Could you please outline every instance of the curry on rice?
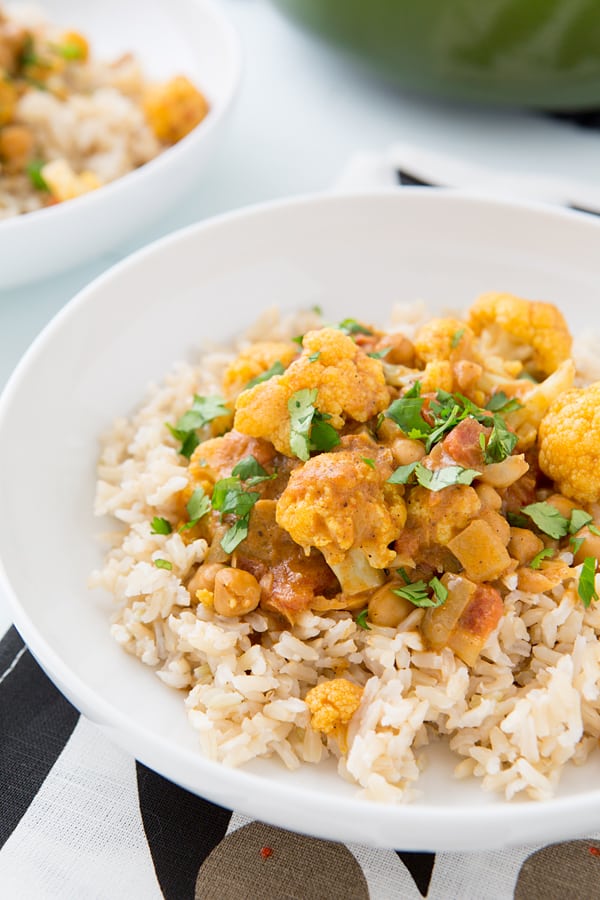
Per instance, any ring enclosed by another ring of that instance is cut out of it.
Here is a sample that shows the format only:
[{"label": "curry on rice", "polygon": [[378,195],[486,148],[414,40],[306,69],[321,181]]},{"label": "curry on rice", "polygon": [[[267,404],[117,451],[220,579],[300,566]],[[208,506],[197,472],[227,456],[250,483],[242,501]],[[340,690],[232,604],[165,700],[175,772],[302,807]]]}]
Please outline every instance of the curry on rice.
[{"label": "curry on rice", "polygon": [[315,311],[305,316],[300,335],[275,320],[272,337],[243,341],[235,353],[213,355],[198,367],[180,366],[131,421],[120,420],[106,440],[100,463],[96,513],[113,515],[123,523],[103,568],[92,581],[113,593],[118,607],[112,629],[118,642],[153,667],[167,684],[187,691],[186,705],[205,752],[231,765],[277,753],[290,768],[334,753],[342,775],[360,785],[370,799],[407,799],[423,765],[425,745],[444,736],[461,759],[456,774],[481,776],[484,788],[538,799],[551,795],[565,761],[582,762],[600,737],[600,652],[596,576],[600,545],[600,390],[572,359],[572,339],[562,314],[551,304],[495,293],[481,296],[463,316],[436,318],[388,331],[354,319],[326,325]]}]

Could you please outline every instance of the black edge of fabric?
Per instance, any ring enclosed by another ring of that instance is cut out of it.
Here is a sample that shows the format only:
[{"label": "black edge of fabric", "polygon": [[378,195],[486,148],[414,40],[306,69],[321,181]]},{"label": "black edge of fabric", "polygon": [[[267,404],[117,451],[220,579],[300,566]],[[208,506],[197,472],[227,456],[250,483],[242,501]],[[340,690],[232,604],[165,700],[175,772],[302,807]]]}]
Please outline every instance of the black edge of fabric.
[{"label": "black edge of fabric", "polygon": [[194,900],[196,881],[200,867],[213,849],[225,836],[231,816],[231,812],[191,793],[160,776],[140,763],[136,762],[139,804],[143,825],[160,887],[166,900]]},{"label": "black edge of fabric", "polygon": [[54,686],[27,650],[16,629],[12,627],[0,642],[0,849],[15,830],[71,736],[80,714]]},{"label": "black edge of fabric", "polygon": [[435,862],[435,854],[428,852],[395,851],[410,873],[419,891],[423,897],[427,896]]}]

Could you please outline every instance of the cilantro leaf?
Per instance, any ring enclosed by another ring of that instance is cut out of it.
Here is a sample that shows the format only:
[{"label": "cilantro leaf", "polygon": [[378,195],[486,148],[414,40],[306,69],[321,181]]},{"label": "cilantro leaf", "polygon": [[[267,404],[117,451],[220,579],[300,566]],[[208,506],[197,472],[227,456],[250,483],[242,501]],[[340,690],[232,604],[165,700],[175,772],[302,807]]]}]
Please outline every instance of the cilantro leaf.
[{"label": "cilantro leaf", "polygon": [[536,570],[541,568],[541,564],[544,559],[550,557],[554,556],[554,550],[551,548],[545,548],[540,551],[534,556],[529,564],[529,568]]},{"label": "cilantro leaf", "polygon": [[392,347],[386,347],[381,350],[370,352],[366,355],[371,358],[376,359],[382,359],[387,356],[392,349]]},{"label": "cilantro leaf", "polygon": [[189,410],[180,417],[175,426],[177,431],[185,432],[200,429],[211,421],[219,417],[230,414],[230,410],[226,405],[224,399],[217,395],[202,396],[194,395],[193,404],[190,410]]},{"label": "cilantro leaf", "polygon": [[372,469],[375,469],[376,467],[375,461],[371,458],[367,457],[361,457],[362,461]]},{"label": "cilantro leaf", "polygon": [[368,609],[369,608],[365,608],[357,615],[355,621],[357,625],[361,628],[365,630],[371,630],[371,626],[367,623]]},{"label": "cilantro leaf", "polygon": [[235,548],[247,537],[249,528],[249,515],[238,519],[230,529],[224,535],[220,543],[223,550],[227,553],[232,553]]},{"label": "cilantro leaf", "polygon": [[575,537],[571,537],[569,540],[570,547],[571,546],[574,557],[579,551],[584,542],[584,538],[580,537],[579,538]]},{"label": "cilantro leaf", "polygon": [[593,517],[582,509],[572,509],[569,525],[569,533],[574,534],[580,530],[583,527],[593,521]]},{"label": "cilantro leaf", "polygon": [[452,485],[461,484],[470,485],[475,477],[477,477],[481,474],[478,470],[465,468],[457,465],[449,466],[433,471],[427,468],[421,463],[417,463],[415,467],[415,473],[419,484],[431,491],[436,492]]},{"label": "cilantro leaf", "polygon": [[153,560],[154,565],[158,568],[168,570],[172,570],[173,566],[171,562],[165,559],[157,558]]},{"label": "cilantro leaf", "polygon": [[506,393],[500,390],[493,394],[489,401],[486,405],[486,409],[493,412],[497,412],[501,411],[505,414],[516,410],[522,408],[521,402],[516,398],[509,398]]},{"label": "cilantro leaf", "polygon": [[201,519],[211,510],[211,503],[210,499],[205,493],[202,487],[197,487],[185,506],[189,517],[189,521],[178,528],[179,532],[182,533],[191,530],[197,523]]},{"label": "cilantro leaf", "polygon": [[465,332],[465,327],[457,330],[453,335],[451,339],[451,349],[455,349],[460,342]]},{"label": "cilantro leaf", "polygon": [[535,524],[539,530],[553,538],[558,539],[565,536],[568,532],[569,528],[569,520],[562,516],[556,507],[545,501],[532,504],[522,508],[521,512],[528,516]]},{"label": "cilantro leaf", "polygon": [[232,476],[237,476],[240,480],[244,482],[246,487],[252,487],[264,482],[275,479],[278,476],[276,471],[270,474],[260,465],[254,456],[249,455],[238,462],[232,471]]},{"label": "cilantro leaf", "polygon": [[409,464],[403,465],[398,467],[387,480],[388,483],[397,484],[406,484],[413,473],[418,463],[416,461]]},{"label": "cilantro leaf", "polygon": [[308,361],[312,363],[313,362],[317,361],[321,355],[321,351],[316,351],[308,356]]},{"label": "cilantro leaf", "polygon": [[[246,385],[245,390],[252,388],[258,384],[263,383],[269,380],[274,376],[284,374],[282,373],[286,370],[280,360],[276,360],[270,368],[250,380]],[[301,343],[302,338],[300,340]]]},{"label": "cilantro leaf", "polygon": [[596,536],[600,536],[600,529],[599,529],[594,525],[591,524],[587,526],[590,533],[596,535]]},{"label": "cilantro leaf", "polygon": [[169,423],[165,423],[170,432],[175,439],[181,442],[179,453],[183,456],[189,459],[200,442],[196,431],[186,431],[177,429]]},{"label": "cilantro leaf", "polygon": [[351,318],[347,318],[338,324],[338,329],[342,331],[347,335],[361,334],[369,336],[373,336],[373,331],[364,326],[355,319]]},{"label": "cilantro leaf", "polygon": [[517,435],[513,432],[509,430],[501,416],[494,415],[493,420],[494,424],[485,451],[484,458],[486,463],[496,463],[501,462],[511,455],[518,441]]},{"label": "cilantro leaf", "polygon": [[595,577],[597,561],[594,557],[586,557],[582,566],[578,584],[578,594],[586,608],[590,607],[591,602],[599,600],[595,585]]},{"label": "cilantro leaf", "polygon": [[422,388],[422,384],[420,380],[416,380],[410,388],[404,393],[403,398],[408,399],[418,397],[420,397]]},{"label": "cilantro leaf", "polygon": [[508,512],[506,517],[510,525],[514,527],[525,528],[529,528],[530,524],[526,516],[512,512]]},{"label": "cilantro leaf", "polygon": [[441,606],[446,600],[448,596],[448,590],[437,577],[434,577],[430,580],[429,585],[432,589],[437,602],[433,606]]},{"label": "cilantro leaf", "polygon": [[330,416],[325,416],[315,409],[315,412],[310,432],[310,444],[309,449],[312,451],[326,452],[340,444],[340,438],[338,433],[334,427],[329,424],[326,420]]},{"label": "cilantro leaf", "polygon": [[162,517],[155,516],[152,520],[151,525],[151,533],[154,534],[169,535],[172,531],[172,527],[169,521]]},{"label": "cilantro leaf", "polygon": [[310,446],[309,437],[311,424],[316,410],[314,404],[318,394],[317,389],[301,389],[292,394],[287,404],[290,415],[290,447],[295,456],[304,461],[308,461],[310,454]]},{"label": "cilantro leaf", "polygon": [[396,569],[397,573],[401,576],[406,585],[412,584],[409,577],[405,569],[406,568],[400,567],[402,568]]},{"label": "cilantro leaf", "polygon": [[53,51],[67,61],[74,61],[83,60],[85,53],[83,47],[75,42],[67,42],[61,45],[53,45],[52,47]]},{"label": "cilantro leaf", "polygon": [[[414,605],[421,608],[436,608],[444,604],[448,595],[448,590],[437,577],[433,577],[427,584],[422,580],[412,583],[408,582],[405,586],[398,588],[392,588],[393,593],[403,598],[408,600]],[[430,589],[433,593],[433,597],[430,596]],[[403,576],[405,581],[407,577]]]},{"label": "cilantro leaf", "polygon": [[389,418],[397,424],[403,432],[412,438],[425,438],[430,434],[433,429],[422,417],[421,413],[424,404],[424,400],[418,396],[409,396],[405,395],[395,400],[394,400],[384,413],[385,417]]},{"label": "cilantro leaf", "polygon": [[49,187],[44,179],[41,171],[45,164],[42,160],[37,159],[30,161],[26,167],[26,172],[34,189],[42,191],[49,192]]}]

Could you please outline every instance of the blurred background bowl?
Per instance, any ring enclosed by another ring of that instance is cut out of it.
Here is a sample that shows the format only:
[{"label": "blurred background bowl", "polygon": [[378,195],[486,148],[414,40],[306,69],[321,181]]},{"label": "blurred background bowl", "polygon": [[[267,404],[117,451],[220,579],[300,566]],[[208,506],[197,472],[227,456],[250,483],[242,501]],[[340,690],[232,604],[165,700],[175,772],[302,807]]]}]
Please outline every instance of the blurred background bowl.
[{"label": "blurred background bowl", "polygon": [[112,60],[131,51],[138,59],[148,80],[165,80],[177,74],[186,74],[209,100],[210,110],[205,119],[184,138],[141,167],[96,190],[75,199],[40,210],[0,221],[0,289],[48,276],[102,254],[158,218],[194,187],[206,162],[223,137],[225,123],[239,86],[241,54],[237,36],[218,6],[209,0],[154,0],[150,14],[146,0],[104,0],[100,3],[83,3],[78,0],[44,0],[43,13],[51,23],[81,31],[89,40],[94,57]]},{"label": "blurred background bowl", "polygon": [[404,87],[446,98],[558,110],[581,110],[600,105],[600,2],[594,0],[426,0],[272,0],[284,13],[337,47],[342,48],[376,72]]}]

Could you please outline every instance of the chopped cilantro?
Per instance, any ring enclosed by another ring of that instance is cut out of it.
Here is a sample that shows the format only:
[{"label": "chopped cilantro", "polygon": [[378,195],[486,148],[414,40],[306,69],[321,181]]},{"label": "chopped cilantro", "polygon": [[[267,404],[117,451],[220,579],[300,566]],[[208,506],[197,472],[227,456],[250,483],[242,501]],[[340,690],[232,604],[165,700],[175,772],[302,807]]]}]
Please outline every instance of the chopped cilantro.
[{"label": "chopped cilantro", "polygon": [[583,527],[593,521],[593,517],[582,509],[572,509],[568,530],[570,534],[574,534],[580,530]]},{"label": "chopped cilantro", "polygon": [[49,192],[49,187],[42,175],[41,171],[45,164],[42,160],[37,159],[30,161],[26,167],[26,172],[34,189],[42,191]]},{"label": "chopped cilantro", "polygon": [[417,461],[412,463],[400,466],[396,469],[388,479],[388,483],[397,484],[406,484],[413,473],[417,465]]},{"label": "chopped cilantro", "polygon": [[430,580],[429,585],[432,589],[435,597],[438,602],[435,606],[439,606],[446,602],[448,594],[448,590],[441,582],[437,577],[434,577]]},{"label": "chopped cilantro", "polygon": [[40,64],[42,61],[38,54],[35,51],[35,43],[32,35],[29,32],[24,39],[19,59],[19,63],[24,68]]},{"label": "chopped cilantro", "polygon": [[384,414],[388,418],[395,422],[405,434],[412,438],[422,439],[427,437],[431,432],[432,428],[423,418],[421,414],[425,400],[417,396],[409,396],[405,395],[393,401]]},{"label": "chopped cilantro", "polygon": [[457,330],[453,335],[451,339],[451,348],[454,349],[458,346],[465,332],[465,327]]},{"label": "chopped cilantro", "polygon": [[157,558],[153,560],[154,564],[157,568],[169,570],[170,571],[173,567],[171,562],[165,559]]},{"label": "chopped cilantro", "polygon": [[497,391],[490,399],[486,405],[486,409],[493,412],[497,412],[501,411],[505,414],[516,410],[522,408],[521,402],[516,398],[509,398],[504,391]]},{"label": "chopped cilantro", "polygon": [[323,414],[316,410],[313,419],[310,434],[310,451],[327,452],[340,443],[340,438],[338,433],[334,427],[329,424],[327,420],[331,417],[327,414]]},{"label": "chopped cilantro", "polygon": [[[433,577],[427,584],[422,580],[412,583],[408,582],[404,587],[396,588],[391,589],[393,593],[403,598],[408,600],[414,605],[421,608],[436,608],[444,604],[448,595],[448,591],[437,577]],[[433,593],[433,597],[429,594],[430,589]]]},{"label": "chopped cilantro", "polygon": [[579,551],[584,542],[584,538],[580,537],[579,538],[575,537],[571,537],[569,540],[570,547],[571,546],[574,557]]},{"label": "chopped cilantro", "polygon": [[595,579],[597,560],[593,557],[586,557],[582,566],[578,584],[578,594],[586,608],[590,606],[591,602],[599,600],[595,585]]},{"label": "chopped cilantro", "polygon": [[[249,521],[251,510],[261,495],[256,492],[246,491],[242,486],[240,476],[236,474],[218,481],[214,486],[212,498],[212,507],[221,513],[221,520],[227,515],[232,515],[236,517],[234,524],[230,527],[221,540],[221,546],[227,553],[231,553],[245,538],[248,533]],[[245,459],[245,465],[243,469],[247,470]]]},{"label": "chopped cilantro", "polygon": [[376,468],[375,462],[372,458],[366,457],[361,457],[362,461],[371,468],[374,469]]},{"label": "chopped cilantro", "polygon": [[312,363],[318,360],[322,352],[318,351],[314,353],[313,353],[308,356],[308,361]]},{"label": "chopped cilantro", "polygon": [[232,553],[236,548],[248,535],[249,523],[249,515],[238,519],[233,525],[225,534],[221,540],[221,548],[227,553]]},{"label": "chopped cilantro", "polygon": [[291,341],[299,345],[300,346],[302,346],[304,337],[304,335],[299,335],[294,337],[293,338],[292,336]]},{"label": "chopped cilantro", "polygon": [[538,384],[539,383],[537,379],[527,371],[523,371],[516,377],[520,380],[524,380],[529,381],[534,384]]},{"label": "chopped cilantro", "polygon": [[323,310],[321,306],[317,304],[316,304],[311,307],[311,311],[317,315],[320,316],[324,315],[323,314]]},{"label": "chopped cilantro", "polygon": [[530,562],[529,567],[536,570],[541,568],[542,561],[546,558],[552,557],[554,554],[554,550],[551,548],[544,548],[535,555]]},{"label": "chopped cilantro", "polygon": [[290,446],[293,454],[303,461],[308,461],[310,454],[310,430],[315,411],[314,403],[318,394],[317,389],[302,389],[293,393],[287,403],[290,414]]},{"label": "chopped cilantro", "polygon": [[151,533],[154,534],[169,535],[172,531],[172,527],[169,521],[162,517],[155,516],[152,520],[151,525]]},{"label": "chopped cilantro", "polygon": [[599,529],[594,525],[591,524],[587,526],[590,533],[596,535],[596,536],[600,536],[600,529]]},{"label": "chopped cilantro", "polygon": [[478,470],[465,468],[458,466],[449,466],[433,471],[428,469],[420,463],[416,463],[415,472],[418,483],[429,490],[436,492],[441,490],[449,486],[459,484],[470,485],[475,477],[477,477],[481,474]]},{"label": "chopped cilantro", "polygon": [[361,334],[369,336],[373,335],[372,331],[360,323],[355,319],[351,318],[347,318],[338,324],[339,329],[348,335]]},{"label": "chopped cilantro", "polygon": [[85,55],[84,47],[74,42],[68,42],[61,45],[53,45],[52,49],[60,56],[67,61],[75,61],[83,59]]},{"label": "chopped cilantro", "polygon": [[560,514],[557,508],[545,501],[532,504],[522,508],[521,512],[528,516],[535,524],[539,530],[553,538],[558,539],[563,537],[569,532],[569,520]]},{"label": "chopped cilantro", "polygon": [[366,355],[371,358],[376,359],[383,359],[393,349],[390,347],[386,347],[381,350],[370,352]]},{"label": "chopped cilantro", "polygon": [[361,628],[365,630],[371,630],[371,626],[367,623],[368,609],[369,608],[365,608],[357,615],[355,621],[357,625]]},{"label": "chopped cilantro", "polygon": [[405,569],[406,568],[400,567],[402,568],[397,569],[397,573],[401,576],[405,583],[405,584],[409,585],[411,582],[409,577]]},{"label": "chopped cilantro", "polygon": [[420,380],[416,380],[410,388],[404,393],[403,397],[408,399],[421,396],[422,384]]},{"label": "chopped cilantro", "polygon": [[167,427],[171,433],[177,440],[181,441],[180,454],[189,459],[200,442],[196,431],[203,427],[211,421],[222,416],[227,415],[231,412],[222,398],[216,395],[206,397],[194,395],[193,406],[179,418],[175,426],[167,423]]},{"label": "chopped cilantro", "polygon": [[530,523],[526,516],[516,513],[508,512],[506,517],[510,525],[514,527],[525,528],[530,528]]},{"label": "chopped cilantro", "polygon": [[493,426],[485,451],[484,458],[486,463],[496,463],[501,462],[511,455],[518,441],[517,435],[513,432],[509,430],[501,416],[496,414],[493,418]]},{"label": "chopped cilantro", "polygon": [[232,476],[238,476],[241,481],[245,482],[246,486],[254,486],[268,480],[272,480],[278,476],[276,472],[269,474],[258,462],[254,456],[249,455],[238,462],[232,471]]},{"label": "chopped cilantro", "polygon": [[202,487],[197,487],[185,506],[189,517],[189,521],[178,528],[179,532],[184,532],[192,529],[200,519],[204,517],[211,509],[211,503],[210,499],[205,493]]},{"label": "chopped cilantro", "polygon": [[247,390],[270,379],[274,376],[284,374],[282,373],[286,370],[280,360],[276,360],[271,367],[249,381],[246,385],[245,389]]}]

